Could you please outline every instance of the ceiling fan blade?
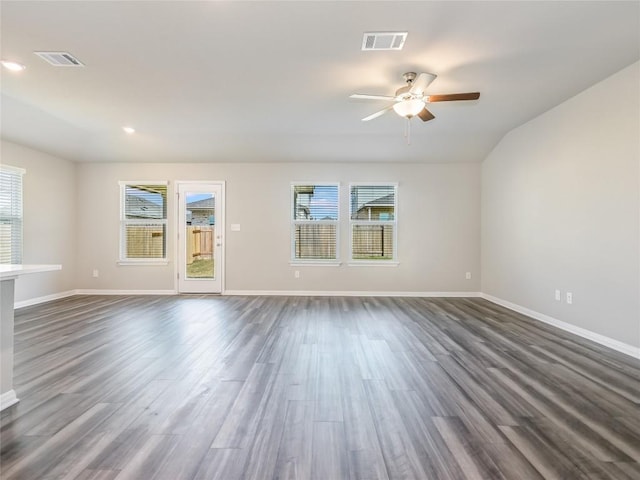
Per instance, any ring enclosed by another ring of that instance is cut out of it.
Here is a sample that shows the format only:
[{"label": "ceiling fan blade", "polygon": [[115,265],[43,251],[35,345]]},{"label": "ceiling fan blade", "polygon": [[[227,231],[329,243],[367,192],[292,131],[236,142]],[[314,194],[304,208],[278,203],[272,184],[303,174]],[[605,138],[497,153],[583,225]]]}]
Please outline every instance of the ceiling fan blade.
[{"label": "ceiling fan blade", "polygon": [[423,94],[426,89],[435,79],[438,75],[427,73],[421,73],[411,84],[411,88],[409,89],[409,93],[417,95]]},{"label": "ceiling fan blade", "polygon": [[424,122],[434,119],[435,117],[426,107],[417,114],[417,116]]},{"label": "ceiling fan blade", "polygon": [[395,97],[391,96],[376,95],[362,94],[353,94],[349,97],[355,99],[378,100],[384,100],[388,101],[395,100]]},{"label": "ceiling fan blade", "polygon": [[434,95],[430,95],[424,100],[431,103],[436,102],[448,101],[471,100],[477,100],[480,96],[480,92],[472,92],[468,93],[446,94]]},{"label": "ceiling fan blade", "polygon": [[382,115],[393,108],[393,105],[374,113],[362,119],[363,123],[365,121],[369,121],[378,117]]}]

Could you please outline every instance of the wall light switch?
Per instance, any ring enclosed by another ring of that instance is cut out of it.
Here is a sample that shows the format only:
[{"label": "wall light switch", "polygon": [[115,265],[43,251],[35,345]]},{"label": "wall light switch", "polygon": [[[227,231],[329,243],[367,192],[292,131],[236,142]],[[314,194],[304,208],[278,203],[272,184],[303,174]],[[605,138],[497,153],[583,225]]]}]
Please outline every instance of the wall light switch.
[{"label": "wall light switch", "polygon": [[231,224],[231,231],[240,231],[241,229],[241,225],[239,224]]}]

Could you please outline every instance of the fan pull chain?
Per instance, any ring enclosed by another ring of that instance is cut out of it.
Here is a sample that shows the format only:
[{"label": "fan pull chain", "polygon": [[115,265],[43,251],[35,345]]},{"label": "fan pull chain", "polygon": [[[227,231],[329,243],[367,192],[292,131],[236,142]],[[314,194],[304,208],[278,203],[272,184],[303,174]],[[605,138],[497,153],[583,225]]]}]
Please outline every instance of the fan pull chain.
[{"label": "fan pull chain", "polygon": [[410,140],[411,128],[410,123],[411,117],[406,117],[407,121],[405,125],[404,133],[403,135],[407,140],[407,145],[409,145],[411,144]]}]

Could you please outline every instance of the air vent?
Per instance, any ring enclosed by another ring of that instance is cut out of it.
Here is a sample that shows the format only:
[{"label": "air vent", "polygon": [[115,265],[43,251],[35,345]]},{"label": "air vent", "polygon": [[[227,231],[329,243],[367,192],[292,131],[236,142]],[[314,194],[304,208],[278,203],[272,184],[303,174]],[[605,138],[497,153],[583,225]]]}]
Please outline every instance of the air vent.
[{"label": "air vent", "polygon": [[33,53],[45,60],[50,64],[57,67],[84,67],[84,65],[76,58],[68,52],[35,52]]},{"label": "air vent", "polygon": [[362,48],[363,51],[378,50],[400,50],[403,48],[408,32],[365,32],[363,37]]}]

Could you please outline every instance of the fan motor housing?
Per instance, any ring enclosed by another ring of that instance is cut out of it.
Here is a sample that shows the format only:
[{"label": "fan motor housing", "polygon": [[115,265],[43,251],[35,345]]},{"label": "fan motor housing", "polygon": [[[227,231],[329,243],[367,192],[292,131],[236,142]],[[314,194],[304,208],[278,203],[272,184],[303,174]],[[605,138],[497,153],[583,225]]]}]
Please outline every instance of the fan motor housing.
[{"label": "fan motor housing", "polygon": [[411,87],[410,85],[407,85],[396,90],[395,94],[396,100],[403,100],[415,98],[419,98],[422,96],[413,94],[412,95],[409,91]]}]

